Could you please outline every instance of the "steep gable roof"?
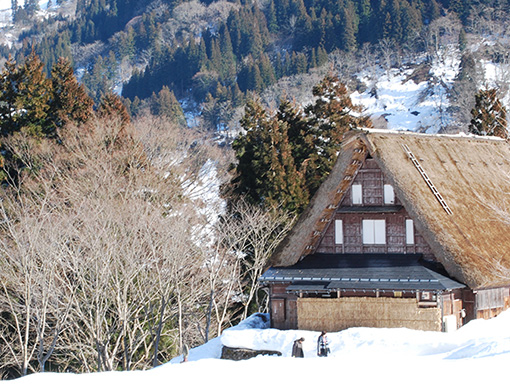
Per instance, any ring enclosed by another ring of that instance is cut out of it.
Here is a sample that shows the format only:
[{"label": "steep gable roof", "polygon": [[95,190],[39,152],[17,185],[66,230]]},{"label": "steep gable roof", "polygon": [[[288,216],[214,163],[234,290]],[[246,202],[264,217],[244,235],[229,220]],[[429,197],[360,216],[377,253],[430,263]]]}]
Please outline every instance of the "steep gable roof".
[{"label": "steep gable roof", "polygon": [[[415,226],[431,247],[435,255],[451,276],[473,288],[493,287],[510,285],[510,213],[506,211],[510,206],[510,146],[505,140],[467,136],[427,135],[404,132],[373,131],[358,131],[347,134],[338,159],[333,169],[285,240],[281,243],[270,262],[271,266],[290,266],[306,255],[313,253],[342,198],[349,187],[367,153],[372,156],[388,179],[392,182],[397,196],[415,222]],[[415,163],[411,160],[408,151],[415,157]]]}]

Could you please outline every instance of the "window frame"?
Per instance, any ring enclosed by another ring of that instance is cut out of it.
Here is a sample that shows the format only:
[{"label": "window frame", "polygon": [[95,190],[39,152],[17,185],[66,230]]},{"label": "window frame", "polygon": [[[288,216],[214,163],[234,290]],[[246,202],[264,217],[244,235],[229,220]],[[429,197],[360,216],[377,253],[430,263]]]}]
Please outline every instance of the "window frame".
[{"label": "window frame", "polygon": [[395,194],[393,186],[390,184],[384,184],[383,187],[383,198],[384,204],[391,205],[391,204],[395,204]]}]

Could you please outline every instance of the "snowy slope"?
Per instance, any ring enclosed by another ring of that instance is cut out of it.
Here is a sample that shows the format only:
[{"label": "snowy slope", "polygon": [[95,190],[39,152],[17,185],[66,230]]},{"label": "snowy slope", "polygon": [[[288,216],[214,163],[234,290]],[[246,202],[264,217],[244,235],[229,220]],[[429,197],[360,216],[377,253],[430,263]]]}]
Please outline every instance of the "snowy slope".
[{"label": "snowy slope", "polygon": [[[328,334],[332,352],[329,358],[316,358],[315,342],[319,332],[268,329],[260,318],[253,316],[238,326],[227,330],[221,336],[200,347],[192,349],[187,363],[180,363],[180,358],[149,371],[100,373],[83,375],[63,374],[38,374],[3,383],[7,386],[23,387],[37,385],[57,387],[62,386],[121,386],[125,387],[145,385],[158,386],[168,385],[213,386],[225,385],[254,386],[279,386],[286,385],[309,387],[316,384],[330,386],[453,386],[508,385],[506,368],[510,360],[510,310],[489,321],[480,320],[473,321],[457,331],[450,333],[428,332],[400,329],[355,328]],[[257,349],[276,349],[283,353],[283,357],[261,356],[253,359],[237,362],[219,359],[222,344]],[[289,356],[293,340],[304,336],[305,359],[294,359]]]},{"label": "snowy slope", "polygon": [[[0,44],[5,44],[11,46],[16,39],[17,39],[13,33],[11,4],[11,0],[0,0]],[[40,16],[45,17],[48,13],[48,0],[39,0],[40,10],[39,12]],[[18,0],[18,5],[23,6],[25,0]],[[53,1],[54,7],[56,7],[55,3],[57,2]]]},{"label": "snowy slope", "polygon": [[451,123],[450,118],[444,113],[448,105],[448,89],[452,87],[455,77],[458,73],[460,61],[460,51],[451,48],[446,55],[439,55],[432,63],[428,79],[417,83],[410,78],[416,67],[404,69],[395,69],[385,72],[380,69],[377,79],[373,80],[373,75],[363,74],[359,75],[361,81],[367,86],[367,90],[362,93],[356,92],[351,95],[353,102],[362,106],[366,109],[365,113],[375,117],[384,117],[388,129],[419,131],[431,133],[436,133],[443,127]]},{"label": "snowy slope", "polygon": [[[450,105],[449,97],[456,77],[459,73],[461,54],[456,46],[448,46],[441,49],[432,62],[427,78],[416,83],[411,76],[422,60],[418,58],[413,66],[407,68],[393,69],[386,72],[379,68],[375,76],[369,71],[357,75],[359,79],[366,87],[366,92],[354,92],[351,96],[354,103],[361,105],[365,108],[365,113],[376,119],[375,123],[377,127],[395,130],[407,130],[431,133],[436,133],[445,128],[458,128],[459,125],[448,109]],[[503,61],[496,63],[486,60],[480,60],[480,80],[476,86],[479,90],[488,87],[498,89],[502,94],[501,101],[508,111],[510,107],[510,64]],[[470,48],[473,53],[495,43],[490,40],[482,40]],[[458,129],[466,131],[466,127]]]},{"label": "snowy slope", "polygon": [[[0,10],[5,10],[9,9],[10,11],[12,1],[10,0],[0,0]],[[48,0],[40,0],[39,3],[41,9],[46,9],[47,7]],[[23,6],[24,4],[24,0],[18,0],[18,4],[19,6]]]}]

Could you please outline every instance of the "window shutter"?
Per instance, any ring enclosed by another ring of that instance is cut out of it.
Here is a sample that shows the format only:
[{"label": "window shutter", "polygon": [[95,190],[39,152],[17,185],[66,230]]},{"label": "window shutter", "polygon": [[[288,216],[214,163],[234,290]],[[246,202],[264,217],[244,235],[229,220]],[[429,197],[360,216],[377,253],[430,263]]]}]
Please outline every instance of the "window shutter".
[{"label": "window shutter", "polygon": [[384,203],[387,204],[394,204],[395,202],[395,198],[393,186],[388,184],[385,184],[384,187]]},{"label": "window shutter", "polygon": [[342,220],[335,220],[335,244],[343,244],[343,224]]},{"label": "window shutter", "polygon": [[415,243],[414,236],[414,224],[412,219],[406,219],[406,244],[411,245],[412,245]]},{"label": "window shutter", "polygon": [[351,189],[352,193],[352,204],[361,204],[363,203],[362,196],[362,185],[360,184],[353,184]]}]

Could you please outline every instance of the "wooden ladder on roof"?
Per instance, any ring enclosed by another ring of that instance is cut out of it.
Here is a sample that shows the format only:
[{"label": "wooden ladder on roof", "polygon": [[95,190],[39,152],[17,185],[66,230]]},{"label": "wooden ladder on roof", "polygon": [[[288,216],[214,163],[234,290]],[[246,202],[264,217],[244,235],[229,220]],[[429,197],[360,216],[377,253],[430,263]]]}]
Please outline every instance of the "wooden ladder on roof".
[{"label": "wooden ladder on roof", "polygon": [[407,154],[409,158],[420,173],[423,178],[430,189],[445,211],[450,215],[454,214],[453,213],[444,199],[440,193],[434,185],[424,170],[419,162],[406,144],[401,144],[404,150]]}]

